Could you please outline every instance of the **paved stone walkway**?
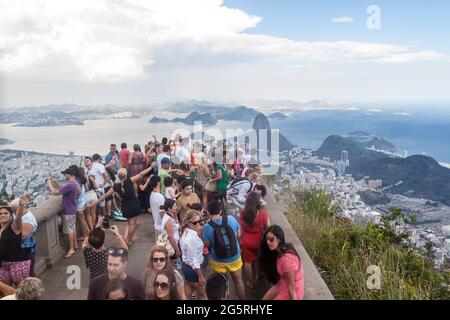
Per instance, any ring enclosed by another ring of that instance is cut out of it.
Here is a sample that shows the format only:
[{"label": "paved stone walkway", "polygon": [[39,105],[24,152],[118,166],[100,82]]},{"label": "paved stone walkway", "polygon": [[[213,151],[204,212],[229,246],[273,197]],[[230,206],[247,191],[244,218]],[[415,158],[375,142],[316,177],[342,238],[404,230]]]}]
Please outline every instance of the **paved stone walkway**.
[{"label": "paved stone walkway", "polygon": [[[43,280],[46,292],[44,298],[50,300],[84,300],[87,298],[89,278],[89,274],[85,265],[80,242],[79,244],[80,248],[75,255],[68,259],[62,259],[55,264],[52,268],[46,270],[40,277]],[[148,262],[150,249],[154,244],[155,235],[150,214],[142,214],[138,219],[139,225],[135,235],[135,245],[130,249],[127,273],[139,279],[143,279],[143,273]],[[67,281],[71,274],[66,272],[70,270],[70,266],[78,266],[81,270],[81,288],[70,290],[67,286]],[[256,283],[256,287],[254,290],[246,289],[246,299],[251,300],[260,300],[267,289],[267,284],[261,281]],[[117,244],[114,238],[109,232],[105,243],[107,247]],[[230,299],[237,299],[231,278],[230,276]],[[122,235],[126,223],[124,222],[110,222],[119,226]]]}]

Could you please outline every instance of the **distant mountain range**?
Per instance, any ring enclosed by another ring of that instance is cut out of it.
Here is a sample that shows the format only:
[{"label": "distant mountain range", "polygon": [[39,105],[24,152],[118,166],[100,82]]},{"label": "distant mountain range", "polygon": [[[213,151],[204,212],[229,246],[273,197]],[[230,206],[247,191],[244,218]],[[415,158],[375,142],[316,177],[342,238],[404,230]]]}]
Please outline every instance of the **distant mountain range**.
[{"label": "distant mountain range", "polygon": [[375,149],[381,151],[385,151],[395,153],[393,152],[398,152],[397,148],[390,142],[384,138],[373,135],[371,135],[366,132],[362,131],[356,131],[348,134],[346,137],[356,142],[359,142],[363,147]]},{"label": "distant mountain range", "polygon": [[347,138],[337,135],[333,135],[326,138],[319,149],[315,153],[315,155],[321,158],[326,157],[330,158],[332,160],[341,160],[341,155],[344,150],[348,152],[348,157],[351,166],[354,163],[365,163],[387,157],[383,153],[367,149],[367,146],[363,143],[356,141],[352,138]]},{"label": "distant mountain range", "polygon": [[51,105],[36,107],[32,107],[16,108],[9,112],[0,113],[0,123],[13,123],[19,127],[41,127],[56,126],[79,125],[84,125],[84,120],[89,120],[123,118],[139,118],[143,113],[148,112],[148,107],[118,107],[110,105],[96,106],[81,106],[74,104],[64,104],[60,105]]},{"label": "distant mountain range", "polygon": [[419,155],[415,155],[405,158],[396,158],[388,157],[372,161],[368,164],[359,164],[351,165],[348,172],[353,174],[356,180],[368,175],[372,179],[382,179],[385,186],[397,185],[388,190],[392,193],[395,193],[438,201],[450,205],[450,169],[443,167],[431,157]]},{"label": "distant mountain range", "polygon": [[[270,124],[267,117],[263,113],[258,113],[256,117],[255,117],[253,121],[252,128],[256,131],[257,137],[256,146],[252,145],[251,147],[259,150],[264,152],[272,149],[271,140],[271,133],[272,135]],[[280,133],[279,136],[279,148],[275,151],[289,151],[296,146],[290,142],[287,138]],[[207,133],[203,132],[198,132],[195,136],[193,132],[190,137],[195,140],[201,139],[208,142],[211,138]],[[266,135],[267,133],[267,144],[262,145],[259,140],[260,130],[265,130],[263,129],[267,130]],[[157,119],[154,121],[158,121],[161,119]]]},{"label": "distant mountain range", "polygon": [[153,117],[149,122],[150,123],[173,123],[180,122],[189,125],[193,125],[197,121],[201,121],[204,126],[209,126],[214,125],[218,122],[217,121],[210,113],[200,113],[196,111],[190,113],[187,117],[183,118],[176,117],[176,118],[170,120],[162,118],[157,117]]},{"label": "distant mountain range", "polygon": [[[335,135],[327,137],[321,146],[314,154],[320,157],[328,157],[332,160],[340,160],[342,151],[347,150],[350,165],[346,170],[347,173],[351,173],[357,179],[368,177],[371,179],[381,179],[385,187],[392,186],[389,190],[390,193],[395,193],[438,201],[450,205],[450,169],[443,167],[431,157],[419,155],[415,155],[405,158],[384,153],[395,151],[395,146],[387,140],[377,137],[370,136],[364,132],[355,132],[346,137]],[[375,146],[378,151],[369,148]],[[366,139],[356,139],[364,136]]]},{"label": "distant mountain range", "polygon": [[283,113],[279,112],[275,112],[271,114],[268,117],[269,119],[274,120],[283,120],[289,117]]},{"label": "distant mountain range", "polygon": [[230,106],[219,105],[204,101],[191,100],[187,102],[182,102],[176,103],[166,109],[168,111],[176,113],[194,112],[203,113],[208,113],[217,120],[238,121],[252,121],[257,115],[259,111],[244,106],[228,107]]},{"label": "distant mountain range", "polygon": [[1,138],[0,138],[0,145],[5,145],[12,144],[15,142],[7,139]]}]

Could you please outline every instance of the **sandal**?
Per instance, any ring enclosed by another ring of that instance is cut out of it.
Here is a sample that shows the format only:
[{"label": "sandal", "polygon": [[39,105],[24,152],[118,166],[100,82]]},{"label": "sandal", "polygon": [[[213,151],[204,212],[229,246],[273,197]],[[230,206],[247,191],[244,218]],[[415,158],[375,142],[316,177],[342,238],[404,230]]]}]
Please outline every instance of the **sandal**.
[{"label": "sandal", "polygon": [[132,241],[128,243],[127,241],[127,244],[130,249],[135,243],[135,242],[133,239]]},{"label": "sandal", "polygon": [[77,251],[73,250],[75,251],[68,251],[66,255],[65,254],[64,258],[68,258],[72,257],[75,253]]}]

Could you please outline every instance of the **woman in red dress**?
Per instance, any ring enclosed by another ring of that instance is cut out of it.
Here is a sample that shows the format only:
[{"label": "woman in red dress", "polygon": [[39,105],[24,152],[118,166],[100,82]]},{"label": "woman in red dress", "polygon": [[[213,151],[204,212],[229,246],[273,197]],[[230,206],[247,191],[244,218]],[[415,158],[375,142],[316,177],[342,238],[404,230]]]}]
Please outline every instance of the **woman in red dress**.
[{"label": "woman in red dress", "polygon": [[252,192],[247,195],[245,208],[240,211],[240,223],[242,236],[241,237],[241,253],[244,264],[244,270],[247,281],[247,286],[253,290],[254,286],[252,265],[256,261],[263,233],[269,225],[269,221],[267,213],[261,207],[261,197],[257,192]]}]

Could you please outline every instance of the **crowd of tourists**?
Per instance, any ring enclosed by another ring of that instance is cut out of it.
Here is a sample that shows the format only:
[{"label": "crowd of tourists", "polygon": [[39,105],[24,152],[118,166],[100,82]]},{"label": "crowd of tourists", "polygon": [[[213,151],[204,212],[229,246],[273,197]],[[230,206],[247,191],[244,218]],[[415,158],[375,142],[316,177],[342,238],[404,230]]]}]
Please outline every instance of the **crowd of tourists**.
[{"label": "crowd of tourists", "polygon": [[[234,145],[221,140],[209,143],[198,140],[191,143],[190,138],[177,136],[172,140],[164,138],[159,141],[156,136],[142,148],[136,143],[130,151],[126,143],[122,143],[119,150],[116,144],[111,144],[109,152],[103,157],[97,153],[83,158],[84,166],[71,166],[62,172],[66,181],[63,185],[50,178],[46,181],[52,194],[62,196],[62,217],[63,231],[69,240],[65,258],[69,259],[79,250],[78,243],[82,243],[81,248],[90,277],[88,299],[133,300],[147,299],[162,300],[217,300],[229,298],[229,281],[233,282],[237,299],[245,299],[246,291],[254,289],[263,277],[271,286],[262,299],[303,300],[303,270],[301,260],[295,248],[286,241],[283,230],[277,225],[271,225],[264,198],[267,191],[261,180],[262,170],[256,159],[254,149],[249,151],[246,145]],[[0,297],[21,299],[23,288],[33,286],[33,299],[39,299],[43,293],[42,282],[34,276],[34,257],[36,250],[35,234],[37,223],[27,205],[29,197],[23,196],[0,209]],[[141,214],[151,214],[155,236],[148,235],[149,249],[149,261],[140,279],[127,274],[127,267],[133,263],[136,228]],[[111,247],[104,246],[107,232],[113,236],[117,243]],[[112,221],[123,221],[125,225],[123,235]]]}]

